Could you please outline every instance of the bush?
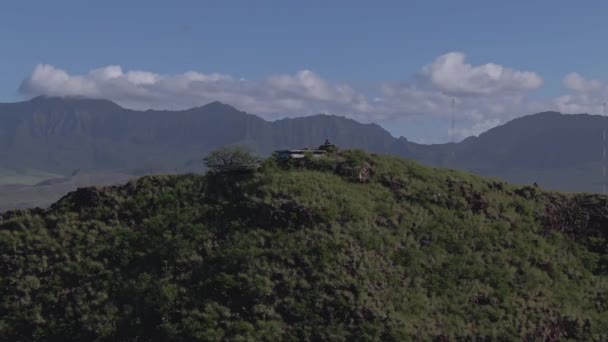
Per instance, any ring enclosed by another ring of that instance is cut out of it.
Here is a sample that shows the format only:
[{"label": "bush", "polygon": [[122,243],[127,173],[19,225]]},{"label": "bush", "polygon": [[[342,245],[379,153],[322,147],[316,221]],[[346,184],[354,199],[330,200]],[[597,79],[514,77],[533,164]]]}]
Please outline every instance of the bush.
[{"label": "bush", "polygon": [[225,146],[211,152],[208,156],[203,159],[206,167],[214,171],[220,171],[238,169],[257,168],[259,165],[259,159],[252,152],[241,146]]}]

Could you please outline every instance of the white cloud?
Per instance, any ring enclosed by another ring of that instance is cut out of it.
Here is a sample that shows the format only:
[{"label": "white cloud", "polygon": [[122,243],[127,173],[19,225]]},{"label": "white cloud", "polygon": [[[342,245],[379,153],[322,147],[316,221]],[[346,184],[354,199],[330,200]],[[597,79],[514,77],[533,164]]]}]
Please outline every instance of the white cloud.
[{"label": "white cloud", "polygon": [[592,92],[600,90],[606,86],[599,80],[587,80],[579,74],[574,72],[565,76],[563,80],[563,85],[568,89],[577,92],[585,93]]},{"label": "white cloud", "polygon": [[[116,65],[114,65],[105,67],[93,70],[89,73],[90,77],[97,80],[105,81],[118,78],[124,75],[121,67]],[[36,70],[34,70],[34,75],[36,74]]]},{"label": "white cloud", "polygon": [[79,76],[72,76],[62,70],[46,64],[41,64],[36,66],[32,73],[24,82],[25,88],[27,92],[32,94],[53,96],[78,95],[96,97],[100,96],[99,92],[94,81],[85,77]]},{"label": "white cloud", "polygon": [[490,95],[509,93],[518,93],[536,89],[542,86],[543,80],[540,75],[529,71],[520,71],[507,68],[497,64],[492,63],[476,66],[465,63],[466,56],[462,53],[458,52],[450,52],[439,57],[432,63],[426,66],[422,70],[422,75],[428,78],[433,85],[446,94],[454,96],[467,96]]},{"label": "white cloud", "polygon": [[194,71],[170,75],[163,75],[145,71],[124,71],[120,66],[114,65],[96,69],[82,75],[72,75],[65,71],[49,65],[37,65],[31,75],[24,80],[20,88],[21,93],[28,96],[46,95],[53,96],[80,96],[110,99],[126,107],[137,109],[184,109],[216,101],[228,103],[238,108],[262,115],[268,118],[314,114],[325,112],[355,116],[370,112],[372,108],[367,102],[366,98],[348,85],[331,83],[309,70],[303,70],[291,75],[275,75],[260,81],[252,81],[223,74],[214,73],[206,74]]},{"label": "white cloud", "polygon": [[[363,122],[392,123],[408,117],[419,117],[449,123],[451,114],[451,99],[456,98],[456,134],[458,138],[474,135],[519,116],[547,110],[557,110],[568,113],[601,112],[603,97],[608,95],[608,85],[598,80],[589,80],[576,73],[567,74],[562,83],[570,93],[558,97],[534,101],[528,97],[528,93],[542,86],[543,80],[537,73],[517,70],[492,63],[477,65],[467,64],[464,53],[452,52],[438,57],[431,63],[421,68],[419,73],[408,80],[382,83],[373,93],[365,94],[351,85],[329,81],[311,70],[303,70],[290,74],[270,75],[262,80],[250,80],[234,75],[193,71],[175,74],[162,74],[141,70],[124,70],[121,66],[111,65],[80,74],[73,74],[53,66],[43,64],[36,66],[32,72],[21,84],[20,91],[27,96],[47,95],[52,96],[81,96],[109,99],[127,108],[140,109],[185,109],[215,101],[220,101],[269,119],[325,113],[347,116]],[[444,141],[449,134],[445,127],[426,140],[435,142]]]},{"label": "white cloud", "polygon": [[578,73],[572,72],[565,76],[563,80],[564,87],[571,92],[552,99],[551,103],[552,107],[561,112],[566,113],[587,113],[598,114],[603,112],[603,105],[608,99],[608,84],[604,81],[592,79],[587,79]]}]

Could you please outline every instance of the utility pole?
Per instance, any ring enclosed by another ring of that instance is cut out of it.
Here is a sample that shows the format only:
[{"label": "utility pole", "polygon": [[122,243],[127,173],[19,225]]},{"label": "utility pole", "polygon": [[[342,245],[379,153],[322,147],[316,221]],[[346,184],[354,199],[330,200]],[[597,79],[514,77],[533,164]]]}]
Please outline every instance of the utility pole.
[{"label": "utility pole", "polygon": [[451,165],[451,167],[456,168],[456,163],[455,152],[456,148],[455,143],[455,100],[456,99],[452,98],[451,103],[451,129],[450,140],[451,144],[449,146],[450,153],[449,158],[449,165]]},{"label": "utility pole", "polygon": [[[606,194],[606,181],[607,183],[606,176],[606,123],[604,122],[603,126],[604,128],[604,155],[602,163],[602,166],[604,170],[604,177],[603,181],[604,185],[604,194]],[[606,102],[604,102],[604,111],[602,117],[603,121],[606,121]]]}]

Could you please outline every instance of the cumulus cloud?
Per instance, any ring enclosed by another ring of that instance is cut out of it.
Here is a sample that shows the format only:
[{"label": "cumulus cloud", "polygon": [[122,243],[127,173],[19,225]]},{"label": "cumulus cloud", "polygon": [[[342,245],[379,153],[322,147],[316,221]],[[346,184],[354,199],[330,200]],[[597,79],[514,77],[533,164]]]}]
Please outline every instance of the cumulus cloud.
[{"label": "cumulus cloud", "polygon": [[595,114],[602,113],[604,104],[608,98],[608,84],[604,81],[592,79],[587,79],[575,71],[566,75],[562,82],[564,86],[569,92],[551,100],[550,106],[563,113],[588,113]]},{"label": "cumulus cloud", "polygon": [[48,65],[37,65],[31,75],[21,83],[20,92],[27,96],[47,95],[52,96],[80,96],[96,98],[107,98],[127,107],[137,109],[184,109],[216,101],[220,101],[231,104],[241,109],[271,117],[275,116],[290,116],[322,113],[334,113],[343,115],[367,113],[372,109],[364,96],[348,85],[331,83],[309,70],[303,70],[291,75],[274,75],[260,81],[250,81],[224,74],[214,73],[206,74],[194,71],[170,75],[163,75],[146,71],[125,71],[119,66],[114,65],[96,69],[82,75],[71,75],[64,70]]},{"label": "cumulus cloud", "polygon": [[600,80],[590,80],[586,79],[578,73],[573,72],[565,76],[563,80],[563,85],[568,89],[577,92],[585,93],[598,91],[605,87]]},{"label": "cumulus cloud", "polygon": [[470,96],[489,95],[511,93],[518,93],[536,89],[542,86],[543,80],[540,75],[529,71],[521,71],[515,70],[492,63],[475,66],[465,63],[466,55],[459,52],[450,52],[439,57],[432,63],[424,67],[422,71],[422,75],[428,78],[432,84],[445,93],[449,95],[458,96]]},{"label": "cumulus cloud", "polygon": [[[370,93],[365,93],[348,84],[330,81],[311,70],[301,70],[291,74],[275,74],[259,80],[249,80],[233,75],[192,71],[175,74],[162,74],[141,70],[124,70],[121,66],[111,65],[80,74],[73,74],[51,65],[39,64],[19,87],[24,96],[80,96],[109,99],[125,107],[135,109],[185,109],[216,101],[220,101],[271,120],[284,117],[291,117],[323,113],[347,116],[363,122],[389,123],[408,117],[424,117],[449,120],[452,97],[456,100],[457,131],[453,133],[460,138],[473,135],[518,116],[551,109],[576,112],[595,107],[596,94],[607,87],[597,80],[587,80],[575,73],[566,76],[563,83],[573,94],[544,101],[531,101],[527,94],[543,85],[541,75],[528,71],[522,71],[492,63],[477,65],[467,63],[465,54],[458,52],[451,52],[438,57],[410,79],[397,82],[385,82]],[[436,142],[446,141],[449,131],[439,132]]]},{"label": "cumulus cloud", "polygon": [[32,73],[22,84],[19,91],[28,94],[55,96],[74,95],[82,95],[95,97],[99,95],[95,82],[82,76],[71,76],[66,72],[49,65],[42,64],[36,66]]},{"label": "cumulus cloud", "polygon": [[[423,67],[415,80],[410,82],[385,83],[382,89],[385,98],[389,99],[390,107],[404,109],[410,113],[448,118],[451,114],[451,101],[453,97],[456,101],[455,112],[458,128],[453,132],[458,139],[465,138],[470,135],[477,135],[487,129],[519,116],[549,109],[527,97],[529,92],[542,86],[543,81],[541,76],[533,72],[516,70],[492,63],[474,66],[466,62],[466,56],[459,52],[451,52],[438,57],[434,62]],[[451,135],[452,132],[446,132],[446,136]]]}]

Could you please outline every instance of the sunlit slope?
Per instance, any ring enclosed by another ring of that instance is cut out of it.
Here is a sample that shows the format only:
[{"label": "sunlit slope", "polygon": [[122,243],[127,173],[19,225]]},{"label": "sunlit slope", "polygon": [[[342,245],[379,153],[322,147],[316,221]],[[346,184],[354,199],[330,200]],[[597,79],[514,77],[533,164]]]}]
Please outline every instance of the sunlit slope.
[{"label": "sunlit slope", "polygon": [[608,277],[606,197],[549,193],[534,187],[519,187],[454,171],[430,168],[402,159],[350,151],[282,166],[269,159],[257,173],[145,177],[119,187],[81,189],[66,196],[49,209],[3,213],[0,223],[0,340],[239,340],[451,340],[486,337],[493,340],[552,339],[604,340],[608,338]]}]

